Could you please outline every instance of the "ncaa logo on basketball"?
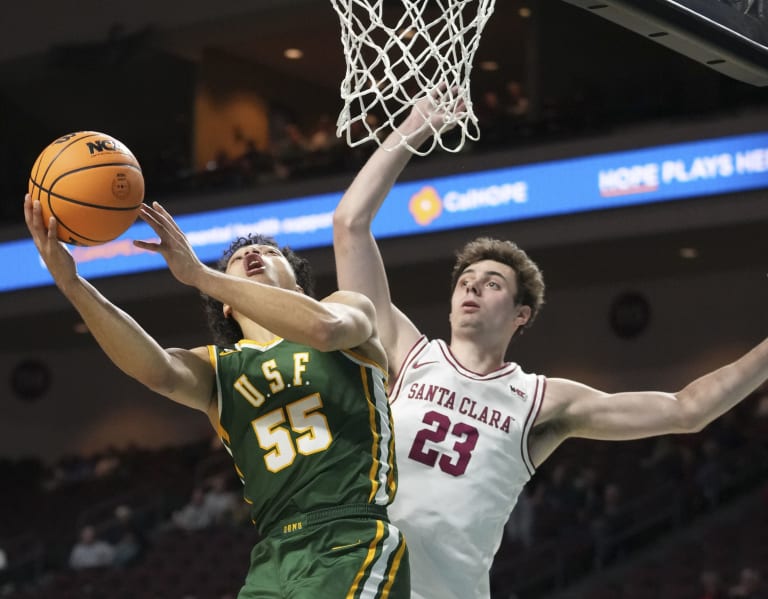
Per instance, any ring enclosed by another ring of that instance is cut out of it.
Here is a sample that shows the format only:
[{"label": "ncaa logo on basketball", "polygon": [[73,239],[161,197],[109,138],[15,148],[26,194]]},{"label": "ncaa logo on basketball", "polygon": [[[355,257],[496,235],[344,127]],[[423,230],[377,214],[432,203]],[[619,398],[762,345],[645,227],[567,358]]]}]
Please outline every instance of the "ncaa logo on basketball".
[{"label": "ncaa logo on basketball", "polygon": [[104,152],[125,152],[127,149],[114,139],[102,139],[101,140],[87,141],[86,144],[90,154],[91,155]]}]

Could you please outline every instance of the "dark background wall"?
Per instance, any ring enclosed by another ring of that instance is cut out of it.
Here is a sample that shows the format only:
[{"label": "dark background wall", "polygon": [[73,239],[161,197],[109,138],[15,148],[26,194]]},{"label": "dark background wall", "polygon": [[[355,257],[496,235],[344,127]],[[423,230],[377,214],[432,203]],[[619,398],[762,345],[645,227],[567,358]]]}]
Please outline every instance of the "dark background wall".
[{"label": "dark background wall", "polygon": [[[176,213],[345,188],[354,172],[328,174],[237,189],[199,189],[170,178],[169,154],[181,158],[191,169],[194,155],[194,102],[214,63],[227,66],[215,70],[231,87],[245,77],[270,106],[286,107],[302,123],[338,108],[338,86],[343,67],[335,16],[325,2],[134,2],[122,12],[98,2],[20,4],[0,26],[0,186],[3,217],[0,240],[25,237],[20,210],[27,169],[40,149],[61,133],[81,128],[106,130],[127,142],[144,164],[149,196],[162,200]],[[528,370],[574,378],[610,391],[633,387],[676,389],[695,376],[736,357],[767,334],[768,202],[765,191],[566,217],[382,242],[396,302],[430,335],[446,336],[452,249],[476,235],[485,232],[518,240],[542,266],[549,284],[548,303],[534,328],[512,344],[509,357]],[[536,118],[554,110],[558,117],[525,136],[458,155],[414,160],[404,179],[768,129],[767,90],[733,81],[697,63],[558,1],[541,4],[527,22],[517,18],[518,2],[501,4],[488,26],[478,57],[498,59],[500,71],[474,73],[473,84],[478,92],[518,79],[528,88]],[[0,457],[34,456],[50,461],[69,453],[91,453],[132,444],[153,447],[180,444],[212,434],[204,416],[153,395],[112,366],[88,336],[74,332],[78,317],[52,287],[0,295]],[[167,272],[96,281],[98,287],[137,318],[164,345],[190,347],[208,342],[196,294],[174,282]],[[610,327],[611,305],[628,290],[642,294],[650,302],[650,323],[638,337],[623,339]],[[50,372],[50,385],[34,402],[21,399],[11,384],[16,367],[31,360],[43,364]],[[321,293],[334,287],[330,249],[308,251],[320,274]],[[305,65],[284,64],[280,52],[288,43],[305,43],[309,49]],[[682,247],[696,247],[699,257],[689,261],[679,256]]]}]

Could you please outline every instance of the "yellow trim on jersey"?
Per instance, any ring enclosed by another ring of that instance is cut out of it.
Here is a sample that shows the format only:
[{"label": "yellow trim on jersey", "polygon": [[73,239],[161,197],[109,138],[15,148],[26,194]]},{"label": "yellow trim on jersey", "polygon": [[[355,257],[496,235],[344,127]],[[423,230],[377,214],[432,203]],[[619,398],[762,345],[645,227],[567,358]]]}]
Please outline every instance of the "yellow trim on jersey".
[{"label": "yellow trim on jersey", "polygon": [[369,498],[369,503],[373,503],[379,486],[377,475],[379,460],[379,455],[378,448],[380,441],[380,435],[376,426],[376,408],[375,404],[372,400],[368,383],[367,371],[365,367],[361,365],[360,369],[364,392],[369,409],[369,423],[373,439],[371,452],[372,462],[369,477],[372,486]]},{"label": "yellow trim on jersey", "polygon": [[242,339],[234,345],[239,350],[243,347],[249,347],[257,349],[261,349],[262,351],[270,349],[280,343],[284,340],[282,337],[276,336],[268,342],[262,343],[254,340],[248,339]]},{"label": "yellow trim on jersey", "polygon": [[389,573],[388,580],[382,590],[380,599],[386,599],[388,598],[397,573],[401,564],[402,559],[405,553],[406,546],[406,542],[402,542],[399,547],[396,553]]},{"label": "yellow trim on jersey", "polygon": [[217,433],[221,439],[226,445],[230,445],[230,437],[227,431],[223,427],[219,421],[216,428],[217,429]]},{"label": "yellow trim on jersey", "polygon": [[368,553],[351,586],[345,599],[354,599],[357,589],[364,574],[372,562],[376,554],[377,548],[383,537],[384,531],[384,522],[381,520],[377,520],[376,523],[377,527],[376,534],[374,538],[369,545]]},{"label": "yellow trim on jersey", "polygon": [[348,349],[338,350],[346,356],[354,361],[359,363],[363,363],[374,367],[382,373],[386,382],[387,376],[387,370],[378,363],[363,355]]},{"label": "yellow trim on jersey", "polygon": [[214,371],[216,370],[217,362],[216,351],[216,347],[213,345],[208,345],[207,348],[210,363],[214,367]]},{"label": "yellow trim on jersey", "polygon": [[395,477],[396,468],[395,467],[395,443],[394,422],[391,410],[389,410],[388,414],[389,429],[391,433],[389,443],[389,461],[388,459],[389,470],[387,478],[390,503],[396,495],[397,489],[397,481]]}]

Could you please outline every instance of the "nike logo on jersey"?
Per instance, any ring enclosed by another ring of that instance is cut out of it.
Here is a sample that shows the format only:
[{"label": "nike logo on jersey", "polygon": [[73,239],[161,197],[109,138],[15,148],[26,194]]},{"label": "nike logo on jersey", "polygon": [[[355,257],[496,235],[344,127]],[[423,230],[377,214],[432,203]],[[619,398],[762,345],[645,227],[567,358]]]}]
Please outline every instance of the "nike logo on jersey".
[{"label": "nike logo on jersey", "polygon": [[433,360],[429,361],[421,362],[415,361],[412,367],[413,369],[417,369],[427,365],[432,364],[438,363],[438,361],[436,360]]},{"label": "nike logo on jersey", "polygon": [[527,402],[527,394],[511,385],[509,385],[510,390],[513,394],[517,396],[525,402],[526,400]]}]

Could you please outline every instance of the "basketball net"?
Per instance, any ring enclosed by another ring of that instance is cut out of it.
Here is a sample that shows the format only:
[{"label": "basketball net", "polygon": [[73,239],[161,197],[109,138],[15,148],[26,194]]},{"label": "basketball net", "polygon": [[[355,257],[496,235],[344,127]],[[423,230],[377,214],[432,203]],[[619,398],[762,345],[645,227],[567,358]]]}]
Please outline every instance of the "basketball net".
[{"label": "basketball net", "polygon": [[[330,0],[340,19],[342,44],[346,61],[346,74],[341,85],[341,97],[344,103],[337,122],[337,136],[345,136],[348,146],[353,147],[371,140],[380,144],[406,116],[418,99],[431,94],[435,101],[435,109],[445,114],[445,125],[439,127],[426,123],[433,131],[431,142],[424,150],[412,146],[404,136],[390,148],[406,145],[415,154],[426,155],[438,147],[451,152],[459,152],[467,140],[477,141],[480,133],[470,98],[470,77],[473,60],[484,28],[494,9],[495,0]],[[461,102],[465,107],[460,111],[454,110]]]}]

